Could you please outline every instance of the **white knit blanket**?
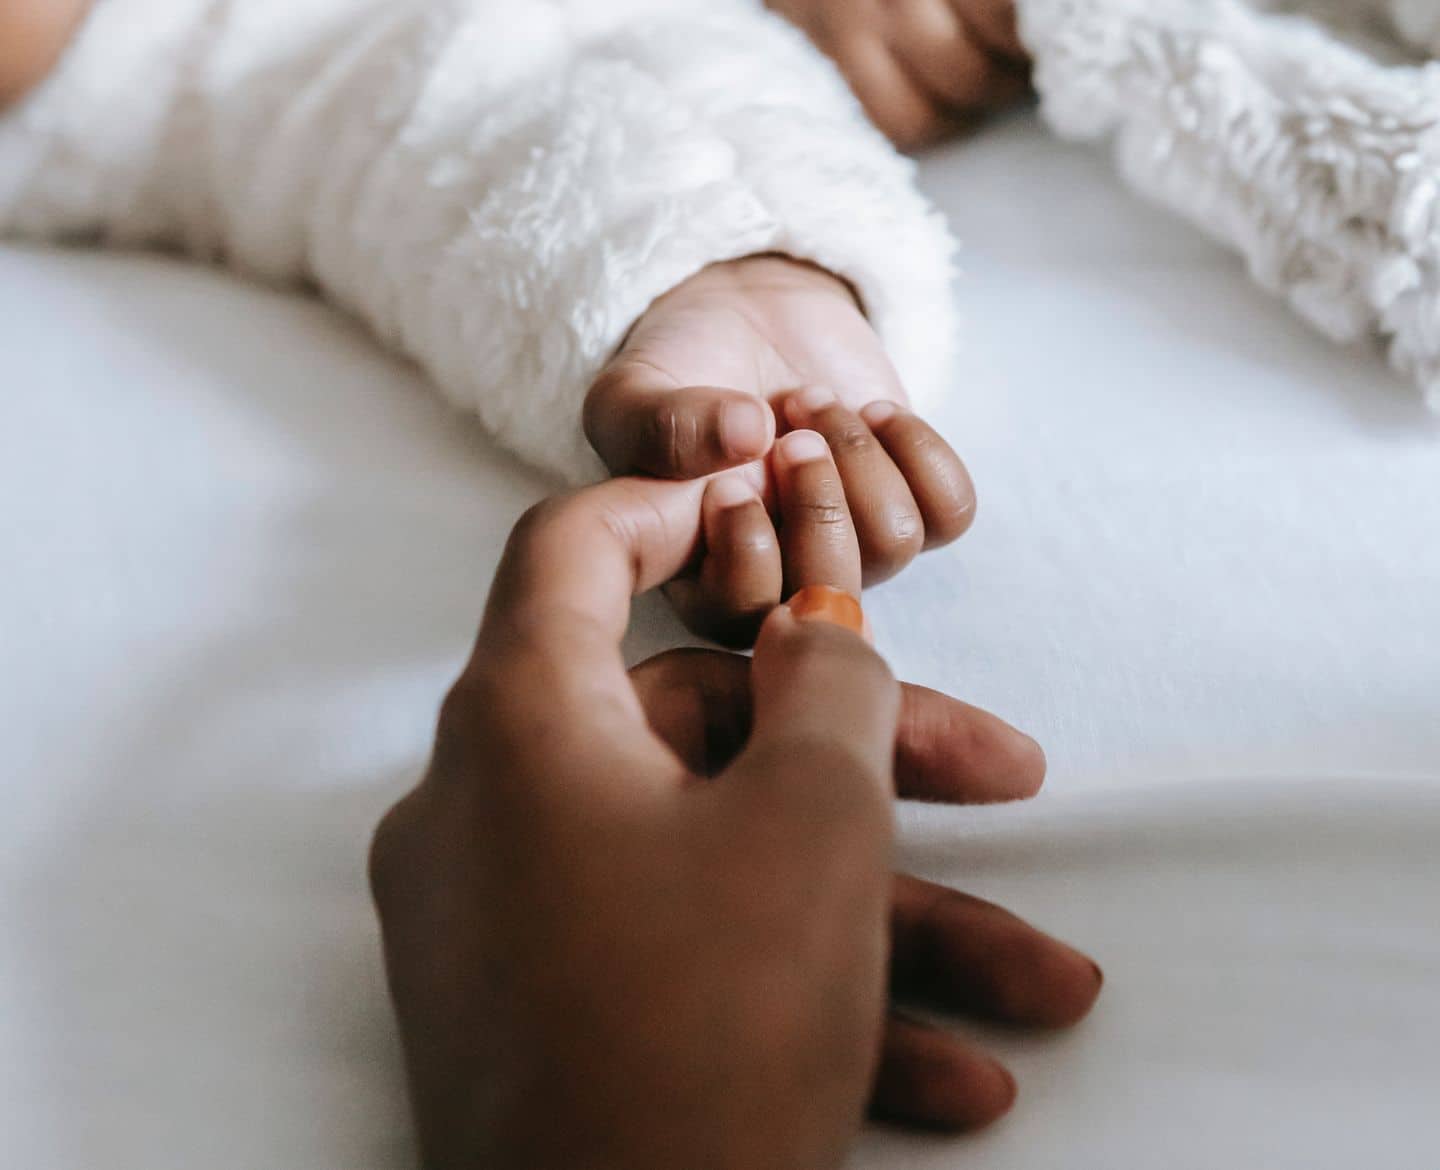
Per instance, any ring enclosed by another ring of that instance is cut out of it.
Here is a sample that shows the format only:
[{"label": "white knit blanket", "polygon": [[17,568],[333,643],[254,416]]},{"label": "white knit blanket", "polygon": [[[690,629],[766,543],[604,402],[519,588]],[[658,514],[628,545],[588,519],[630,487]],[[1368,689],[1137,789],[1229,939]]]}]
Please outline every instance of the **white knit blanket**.
[{"label": "white knit blanket", "polygon": [[1022,30],[1037,60],[1037,82],[1050,125],[1065,138],[1114,141],[1121,171],[1137,189],[1179,212],[1244,255],[1256,280],[1288,301],[1300,315],[1337,341],[1382,338],[1397,369],[1415,378],[1433,407],[1440,409],[1440,63],[1428,59],[1440,48],[1440,0],[1027,0],[1021,0]]}]

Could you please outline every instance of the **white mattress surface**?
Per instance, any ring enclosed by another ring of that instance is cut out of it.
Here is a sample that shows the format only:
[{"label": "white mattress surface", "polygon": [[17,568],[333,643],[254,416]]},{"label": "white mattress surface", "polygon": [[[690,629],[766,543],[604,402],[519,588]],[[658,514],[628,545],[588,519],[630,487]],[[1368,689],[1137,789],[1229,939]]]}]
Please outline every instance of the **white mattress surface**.
[{"label": "white mattress surface", "polygon": [[[1047,794],[1027,810],[906,810],[907,861],[1002,901],[1096,953],[1108,970],[1107,992],[1094,1018],[1071,1037],[994,1036],[1021,1076],[1021,1108],[992,1133],[958,1142],[871,1132],[855,1157],[861,1170],[1155,1167],[1435,1170],[1440,1142],[1440,475],[1440,426],[1372,351],[1331,349],[1250,285],[1236,261],[1123,192],[1102,158],[1053,144],[1024,117],[927,159],[924,176],[964,237],[970,340],[940,420],[972,467],[983,498],[976,530],[869,598],[870,615],[898,672],[994,709],[1039,737],[1053,765]],[[544,489],[326,308],[164,259],[56,253],[0,247],[0,655],[0,1163],[35,1170],[407,1170],[413,1162],[362,868],[369,827],[422,767],[437,700],[467,649],[501,542],[517,513]],[[645,604],[632,643],[637,656],[679,636],[661,607]]]}]

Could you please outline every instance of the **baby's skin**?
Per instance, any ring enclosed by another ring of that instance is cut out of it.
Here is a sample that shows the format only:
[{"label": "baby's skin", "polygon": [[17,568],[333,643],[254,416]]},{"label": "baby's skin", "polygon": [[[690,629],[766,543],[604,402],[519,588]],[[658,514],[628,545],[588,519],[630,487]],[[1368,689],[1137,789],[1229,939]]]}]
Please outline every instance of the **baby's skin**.
[{"label": "baby's skin", "polygon": [[58,59],[89,5],[89,0],[0,0],[0,111],[42,80]]},{"label": "baby's skin", "polygon": [[[585,422],[591,441],[613,472],[688,479],[742,466],[751,485],[774,503],[769,453],[776,435],[804,427],[820,434],[834,453],[836,474],[820,502],[823,539],[858,549],[842,577],[822,582],[852,592],[894,576],[922,551],[952,542],[970,526],[976,494],[962,462],[938,433],[908,409],[905,391],[880,342],[846,284],[817,268],[780,257],[754,257],[707,269],[658,300],[641,319],[588,396]],[[743,555],[712,572],[673,583],[667,592],[690,628],[728,644],[749,644],[768,612],[797,586],[792,574],[781,573],[776,534],[766,525],[754,525],[733,545]]]},{"label": "baby's skin", "polygon": [[933,142],[984,114],[1015,102],[1029,90],[1029,59],[1017,32],[1014,0],[767,0],[768,5],[807,32],[813,42],[836,62],[874,123],[904,150]]}]

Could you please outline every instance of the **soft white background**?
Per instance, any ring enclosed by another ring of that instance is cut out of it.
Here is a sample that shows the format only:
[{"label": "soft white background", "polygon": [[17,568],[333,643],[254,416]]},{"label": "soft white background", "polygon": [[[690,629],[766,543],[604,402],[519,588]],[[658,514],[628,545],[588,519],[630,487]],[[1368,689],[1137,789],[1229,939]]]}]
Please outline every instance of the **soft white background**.
[{"label": "soft white background", "polygon": [[[983,495],[979,525],[958,548],[931,557],[867,602],[896,671],[990,707],[1038,736],[1053,764],[1047,795],[1028,811],[906,812],[909,861],[1005,902],[1094,951],[1110,973],[1102,1008],[1064,1040],[998,1036],[1023,1082],[1018,1112],[989,1136],[957,1142],[869,1134],[858,1167],[1112,1170],[1116,1167],[1435,1170],[1440,1142],[1440,435],[1440,426],[1370,350],[1333,350],[1251,286],[1236,261],[1122,191],[1102,158],[1052,143],[1025,117],[933,156],[924,174],[965,240],[968,346],[940,420],[969,462]],[[395,1054],[362,874],[369,827],[422,768],[434,707],[467,648],[504,533],[542,489],[356,330],[321,306],[170,261],[0,249],[0,1063],[0,1164],[36,1170],[400,1170],[411,1165]],[[662,608],[643,606],[635,654],[678,637]]]}]

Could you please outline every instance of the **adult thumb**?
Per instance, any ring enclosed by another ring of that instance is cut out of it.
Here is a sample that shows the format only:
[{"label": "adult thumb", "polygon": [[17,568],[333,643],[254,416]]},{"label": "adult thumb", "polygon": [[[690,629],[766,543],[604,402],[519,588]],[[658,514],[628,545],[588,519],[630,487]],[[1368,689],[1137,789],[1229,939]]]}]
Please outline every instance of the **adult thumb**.
[{"label": "adult thumb", "polygon": [[876,816],[889,825],[894,795],[893,767],[901,691],[890,670],[865,637],[866,626],[859,603],[848,594],[825,586],[807,587],[769,616],[756,644],[752,673],[753,721],[749,742],[727,778],[737,791],[759,793],[775,814],[791,809],[818,829],[828,814],[842,820]]}]

